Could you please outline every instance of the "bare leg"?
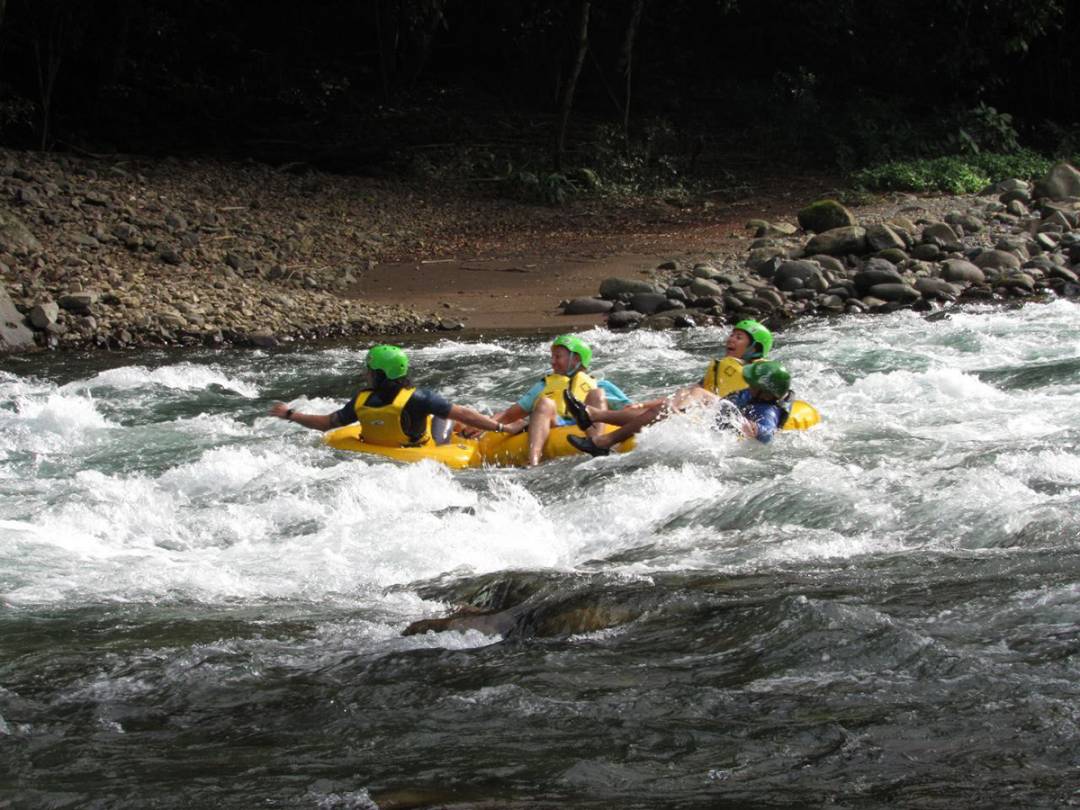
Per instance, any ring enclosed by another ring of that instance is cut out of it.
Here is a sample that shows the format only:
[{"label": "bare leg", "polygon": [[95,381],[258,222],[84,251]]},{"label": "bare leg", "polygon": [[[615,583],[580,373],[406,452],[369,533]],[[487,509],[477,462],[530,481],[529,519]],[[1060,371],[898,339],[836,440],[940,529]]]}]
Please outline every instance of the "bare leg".
[{"label": "bare leg", "polygon": [[[584,401],[587,412],[591,413],[594,408],[597,412],[610,413],[605,392],[600,388],[595,388],[588,392]],[[593,424],[585,433],[594,440],[603,431],[601,426],[595,419]]]},{"label": "bare leg", "polygon": [[641,410],[621,427],[614,431],[593,438],[593,443],[598,447],[606,449],[624,441],[637,433],[646,426],[667,417],[672,413],[680,412],[695,404],[711,404],[720,398],[699,386],[679,390],[667,400],[656,400],[651,406]]},{"label": "bare leg", "polygon": [[529,442],[529,466],[536,466],[540,461],[544,445],[556,420],[557,414],[556,406],[552,400],[546,397],[539,397],[536,401],[532,410],[528,428]]},{"label": "bare leg", "polygon": [[600,409],[591,404],[587,397],[586,404],[587,412],[593,422],[600,422],[613,425],[625,425],[639,417],[642,413],[664,403],[665,399],[656,399],[641,403],[635,403],[619,410]]}]

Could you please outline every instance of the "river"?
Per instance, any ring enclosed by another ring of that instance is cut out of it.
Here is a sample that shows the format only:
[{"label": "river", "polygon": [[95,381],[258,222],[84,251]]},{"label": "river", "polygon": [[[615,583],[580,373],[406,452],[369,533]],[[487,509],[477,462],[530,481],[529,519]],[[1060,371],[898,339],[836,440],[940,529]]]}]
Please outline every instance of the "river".
[{"label": "river", "polygon": [[[649,428],[628,455],[551,462],[538,468],[452,471],[429,463],[408,466],[327,449],[315,433],[264,415],[275,398],[325,413],[347,402],[362,375],[363,354],[350,347],[6,359],[0,367],[0,806],[134,808],[251,807],[670,808],[815,806],[1044,808],[1080,805],[1080,305],[1056,301],[1013,309],[971,307],[931,319],[912,312],[804,323],[779,334],[774,355],[793,371],[797,393],[822,411],[822,425],[763,445],[704,430],[688,415]],[[502,407],[545,371],[546,340],[522,337],[409,343],[415,379],[481,410]],[[700,328],[683,332],[587,333],[598,369],[638,399],[698,378],[726,333]],[[505,638],[474,628],[402,635],[411,621],[442,616],[462,601],[517,609],[519,620]]]}]

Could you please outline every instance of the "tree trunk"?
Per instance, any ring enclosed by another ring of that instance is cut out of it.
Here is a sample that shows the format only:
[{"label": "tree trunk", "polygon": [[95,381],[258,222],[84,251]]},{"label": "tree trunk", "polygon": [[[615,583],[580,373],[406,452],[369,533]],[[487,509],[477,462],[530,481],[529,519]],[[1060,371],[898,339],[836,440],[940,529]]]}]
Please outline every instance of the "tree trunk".
[{"label": "tree trunk", "polygon": [[635,0],[628,23],[620,55],[619,65],[625,76],[625,93],[623,107],[623,133],[625,142],[629,148],[629,126],[632,91],[632,64],[634,43],[639,29],[645,3],[645,0]]},{"label": "tree trunk", "polygon": [[445,0],[425,0],[420,6],[422,13],[422,20],[415,38],[415,44],[413,56],[413,63],[409,72],[409,84],[413,85],[417,81],[428,61],[435,36],[440,25],[447,25],[444,14]]},{"label": "tree trunk", "polygon": [[65,10],[59,7],[54,15],[49,15],[46,21],[44,33],[37,31],[34,43],[41,114],[41,151],[47,151],[50,137],[52,102],[57,78],[62,60],[66,18]]},{"label": "tree trunk", "polygon": [[562,172],[562,159],[565,149],[565,137],[577,82],[588,48],[588,29],[591,0],[582,0],[578,26],[578,45],[572,69],[563,89],[558,132],[555,146],[554,161],[555,171]]},{"label": "tree trunk", "polygon": [[391,88],[396,75],[396,68],[399,32],[399,5],[398,0],[375,0],[374,4],[376,24],[376,34],[378,43],[380,75],[384,101],[388,101],[391,94]]}]

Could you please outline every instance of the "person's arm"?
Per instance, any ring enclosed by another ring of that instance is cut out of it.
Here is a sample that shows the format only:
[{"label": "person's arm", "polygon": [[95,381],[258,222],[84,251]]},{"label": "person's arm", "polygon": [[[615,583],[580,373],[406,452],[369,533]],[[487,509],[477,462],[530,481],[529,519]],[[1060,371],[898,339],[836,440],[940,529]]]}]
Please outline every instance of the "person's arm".
[{"label": "person's arm", "polygon": [[300,412],[290,408],[283,402],[274,402],[269,411],[269,415],[298,424],[307,428],[324,432],[349,423],[341,418],[342,412],[351,407],[351,403],[346,409],[328,414],[309,414]]},{"label": "person's arm", "polygon": [[[487,431],[504,432],[510,435],[514,435],[524,430],[526,424],[525,420],[521,418],[509,420],[486,416],[470,408],[454,404],[450,407],[449,418],[474,428]],[[517,405],[515,405],[501,415],[502,417]]]},{"label": "person's arm", "polygon": [[598,380],[598,387],[603,390],[610,410],[620,410],[632,404],[632,400],[616,385],[612,382],[606,379]]},{"label": "person's arm", "polygon": [[775,406],[768,406],[754,409],[751,419],[748,419],[744,428],[744,434],[766,444],[770,442],[779,428],[782,414],[779,408]]},{"label": "person's arm", "polygon": [[533,385],[517,402],[498,416],[513,419],[519,418],[514,410],[515,407],[520,409],[521,415],[530,414],[535,405],[537,399],[543,391],[545,384],[543,379],[533,384]]}]

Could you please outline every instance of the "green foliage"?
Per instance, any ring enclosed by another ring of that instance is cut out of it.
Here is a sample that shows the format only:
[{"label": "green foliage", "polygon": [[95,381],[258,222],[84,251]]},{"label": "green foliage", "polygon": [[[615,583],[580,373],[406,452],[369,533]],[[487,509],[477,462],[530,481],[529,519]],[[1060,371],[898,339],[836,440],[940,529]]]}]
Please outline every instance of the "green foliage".
[{"label": "green foliage", "polygon": [[957,194],[975,193],[991,183],[1014,177],[1031,180],[1043,176],[1052,164],[1051,160],[1029,150],[1019,150],[1011,154],[983,152],[975,154],[946,156],[930,159],[919,159],[889,162],[855,172],[851,177],[853,184],[860,189],[883,191],[887,190],[924,192],[939,191]]},{"label": "green foliage", "polygon": [[680,139],[675,127],[667,119],[657,118],[645,122],[638,136],[627,140],[620,126],[613,123],[603,123],[595,127],[587,149],[592,169],[606,192],[612,194],[652,194],[681,189],[683,172],[681,168]]},{"label": "green foliage", "polygon": [[28,128],[32,125],[35,107],[33,103],[24,98],[4,92],[4,88],[0,87],[0,134],[15,128]]},{"label": "green foliage", "polygon": [[955,130],[949,134],[947,144],[962,154],[979,154],[985,151],[1004,153],[1014,153],[1020,150],[1017,131],[1013,125],[1012,116],[980,102],[978,106],[958,116],[955,121]]}]

